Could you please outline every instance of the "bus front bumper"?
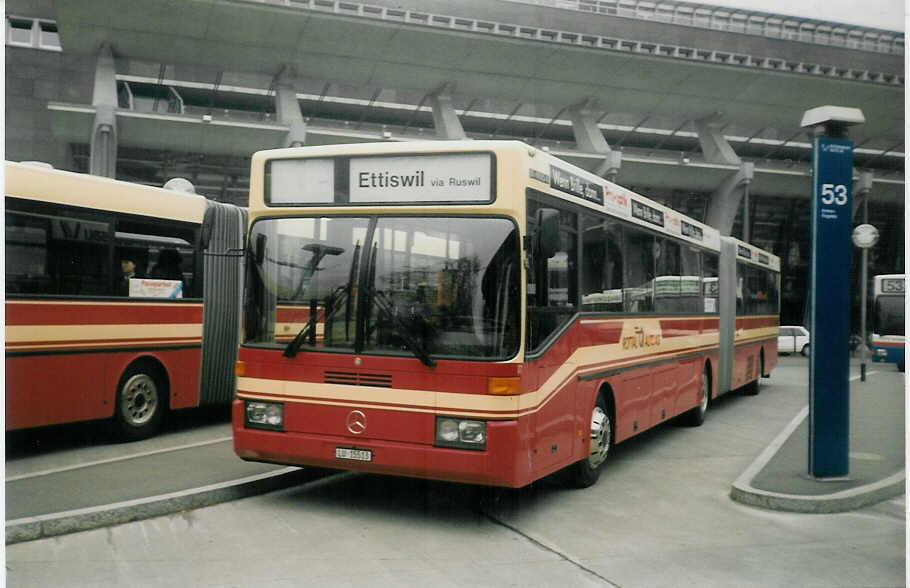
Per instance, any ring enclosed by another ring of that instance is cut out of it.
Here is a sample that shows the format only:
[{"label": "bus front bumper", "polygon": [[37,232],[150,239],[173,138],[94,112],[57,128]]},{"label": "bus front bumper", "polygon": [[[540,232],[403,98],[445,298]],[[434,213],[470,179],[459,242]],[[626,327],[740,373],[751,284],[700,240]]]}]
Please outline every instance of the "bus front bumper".
[{"label": "bus front bumper", "polygon": [[243,460],[298,466],[306,466],[357,471],[379,474],[413,477],[492,486],[521,487],[530,482],[530,471],[517,465],[529,461],[520,459],[517,442],[518,421],[489,421],[487,429],[487,445],[485,451],[438,447],[425,444],[323,435],[289,431],[271,431],[244,427],[242,401],[235,401],[233,408],[233,440],[235,454]]}]

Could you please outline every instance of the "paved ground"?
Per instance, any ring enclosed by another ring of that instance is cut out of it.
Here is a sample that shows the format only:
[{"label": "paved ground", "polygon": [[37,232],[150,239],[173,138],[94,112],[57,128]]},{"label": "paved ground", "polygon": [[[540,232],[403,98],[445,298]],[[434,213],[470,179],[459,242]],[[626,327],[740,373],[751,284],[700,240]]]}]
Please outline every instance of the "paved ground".
[{"label": "paved ground", "polygon": [[[550,479],[517,491],[487,492],[474,487],[375,476],[323,473],[292,488],[222,504],[84,532],[6,545],[7,577],[10,586],[348,586],[355,584],[375,586],[429,585],[436,586],[615,586],[630,587],[724,586],[878,587],[906,585],[905,546],[905,501],[903,496],[845,513],[815,515],[776,512],[740,504],[729,499],[730,487],[806,405],[806,396],[797,383],[805,375],[804,358],[783,358],[782,365],[757,397],[730,396],[715,403],[700,429],[668,424],[617,447],[598,485],[586,490],[570,490]],[[17,469],[48,454],[19,456],[6,465]],[[51,452],[61,462],[69,450]],[[99,451],[90,444],[78,451]],[[226,426],[214,422],[201,428]]]},{"label": "paved ground", "polygon": [[[790,424],[741,477],[734,484],[731,496],[741,502],[773,509],[800,512],[840,512],[875,503],[905,493],[905,387],[904,374],[899,372],[893,364],[868,364],[866,381],[861,380],[859,363],[855,360],[851,366],[849,421],[848,472],[846,476],[829,479],[814,478],[809,474],[808,457],[809,432],[808,405],[794,417]],[[808,394],[808,383],[802,379],[805,373],[805,361],[788,357],[776,371],[778,386],[790,386],[794,394]]]}]

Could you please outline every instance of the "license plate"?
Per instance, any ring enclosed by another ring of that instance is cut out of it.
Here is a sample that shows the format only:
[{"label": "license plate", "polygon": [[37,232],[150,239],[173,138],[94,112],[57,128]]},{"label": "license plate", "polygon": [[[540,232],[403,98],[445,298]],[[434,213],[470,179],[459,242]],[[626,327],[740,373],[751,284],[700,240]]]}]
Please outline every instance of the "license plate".
[{"label": "license plate", "polygon": [[335,447],[335,457],[341,459],[361,461],[368,462],[372,461],[372,451],[370,450],[355,449],[351,448]]}]

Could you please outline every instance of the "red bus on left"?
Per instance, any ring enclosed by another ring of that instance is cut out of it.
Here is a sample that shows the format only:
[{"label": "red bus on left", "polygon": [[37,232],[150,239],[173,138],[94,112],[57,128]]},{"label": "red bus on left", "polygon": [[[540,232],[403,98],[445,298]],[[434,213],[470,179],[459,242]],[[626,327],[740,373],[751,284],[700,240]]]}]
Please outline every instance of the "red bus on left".
[{"label": "red bus on left", "polygon": [[246,212],[235,206],[210,201],[199,195],[52,169],[49,165],[5,163],[5,333],[6,429],[12,430],[100,419],[112,420],[121,439],[135,440],[156,434],[168,410],[231,402],[234,388],[233,368],[239,330],[241,277],[239,257]]}]

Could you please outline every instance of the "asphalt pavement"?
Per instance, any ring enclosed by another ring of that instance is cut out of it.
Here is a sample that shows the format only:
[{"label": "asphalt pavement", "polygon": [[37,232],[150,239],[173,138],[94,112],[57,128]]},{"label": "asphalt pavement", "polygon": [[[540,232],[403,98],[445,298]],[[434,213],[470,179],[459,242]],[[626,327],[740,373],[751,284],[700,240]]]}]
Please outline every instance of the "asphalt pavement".
[{"label": "asphalt pavement", "polygon": [[[152,440],[126,444],[87,442],[78,447],[47,451],[30,449],[10,451],[10,434],[7,435],[6,492],[6,544],[16,543],[176,513],[293,486],[329,475],[329,471],[243,462],[233,454],[229,421],[222,413],[198,423],[191,422]],[[731,487],[730,497],[739,502],[766,509],[810,513],[840,512],[860,508],[904,493],[905,459],[904,377],[893,364],[869,364],[866,382],[859,381],[859,364],[855,360],[851,366],[849,475],[837,480],[817,480],[808,475],[808,408],[800,412]],[[782,357],[778,370],[805,370],[805,357]],[[51,433],[26,434],[26,444],[37,445]],[[802,390],[794,389],[795,394],[808,393],[808,381]]]}]

